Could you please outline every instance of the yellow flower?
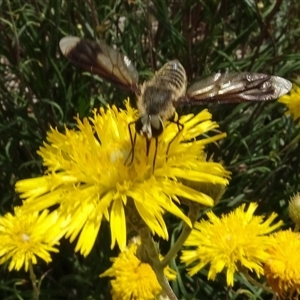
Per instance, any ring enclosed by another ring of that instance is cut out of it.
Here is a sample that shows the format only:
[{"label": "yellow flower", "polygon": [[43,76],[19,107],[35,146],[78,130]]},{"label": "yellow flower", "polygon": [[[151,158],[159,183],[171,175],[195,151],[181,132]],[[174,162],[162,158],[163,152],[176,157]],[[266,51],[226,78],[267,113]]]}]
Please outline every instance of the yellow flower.
[{"label": "yellow flower", "polygon": [[183,250],[181,260],[188,265],[197,262],[194,266],[188,270],[191,277],[210,262],[208,278],[214,280],[217,273],[221,272],[226,266],[227,270],[227,284],[233,287],[234,275],[240,265],[254,272],[258,275],[263,274],[262,264],[268,257],[266,250],[269,241],[268,237],[264,235],[269,233],[282,225],[281,220],[272,226],[271,224],[277,215],[274,213],[264,221],[262,216],[253,216],[257,206],[254,202],[250,204],[246,211],[244,204],[230,213],[219,218],[212,212],[207,212],[208,220],[203,220],[195,224],[195,228],[190,235],[184,245],[191,247],[197,247],[189,250]]},{"label": "yellow flower", "polygon": [[[139,299],[148,300],[155,299],[162,291],[162,289],[158,282],[155,274],[149,264],[141,262],[136,256],[137,250],[140,243],[139,239],[132,242],[126,250],[120,253],[118,257],[110,259],[113,263],[112,267],[99,276],[104,278],[105,276],[114,277],[111,281],[111,285],[112,287],[111,292],[113,300],[141,300]],[[176,272],[168,267],[164,270],[166,277],[170,280],[174,280],[176,277]]]},{"label": "yellow flower", "polygon": [[[126,207],[133,206],[143,220],[153,232],[164,239],[168,239],[168,233],[163,217],[165,211],[172,213],[190,225],[190,221],[180,209],[178,197],[182,197],[207,206],[213,206],[213,198],[181,183],[180,179],[187,179],[197,182],[208,182],[216,184],[227,185],[229,173],[218,163],[206,162],[203,150],[205,145],[223,138],[226,134],[221,134],[196,140],[198,136],[219,126],[210,120],[212,115],[205,110],[196,115],[186,115],[180,118],[180,123],[184,126],[179,135],[177,124],[167,122],[163,133],[159,138],[155,166],[153,171],[153,161],[156,149],[155,140],[151,143],[149,155],[146,154],[146,145],[144,137],[137,135],[134,147],[134,155],[132,163],[128,163],[132,148],[128,126],[130,122],[137,119],[137,112],[126,102],[126,110],[119,110],[114,106],[105,111],[102,107],[99,114],[95,109],[93,117],[81,121],[77,118],[78,130],[65,129],[65,134],[53,129],[48,133],[47,141],[39,152],[48,170],[43,177],[22,180],[16,183],[16,189],[21,195],[29,209],[40,210],[59,204],[60,213],[70,220],[67,230],[67,235],[72,242],[79,235],[76,251],[80,250],[85,257],[91,251],[99,230],[101,222],[104,218],[110,222],[112,248],[117,243],[122,250],[126,247]],[[169,142],[176,136],[172,143]],[[170,144],[168,155],[167,150]]]},{"label": "yellow flower", "polygon": [[289,202],[288,210],[289,216],[296,225],[298,229],[299,227],[300,229],[300,194],[299,192],[292,197],[291,198]]},{"label": "yellow flower", "polygon": [[58,252],[58,250],[52,246],[60,244],[57,242],[65,233],[62,222],[59,218],[57,211],[49,214],[47,210],[40,213],[36,212],[29,214],[24,209],[24,207],[15,207],[15,215],[8,213],[0,218],[0,263],[2,264],[10,259],[9,270],[15,269],[20,270],[24,264],[27,272],[30,263],[35,264],[37,263],[37,257],[39,257],[48,263],[52,260],[49,251]]},{"label": "yellow flower", "polygon": [[274,291],[276,291],[281,298],[286,299],[297,299],[300,294],[300,239],[299,232],[293,232],[289,230],[284,231],[280,231],[274,234],[270,237],[272,245],[267,249],[270,255],[265,264],[265,275],[268,283]]},{"label": "yellow flower", "polygon": [[278,99],[279,102],[283,103],[287,106],[288,110],[286,113],[287,114],[292,114],[294,120],[300,118],[300,87],[296,85],[293,85],[293,89],[290,92],[290,94],[286,95],[283,96]]}]

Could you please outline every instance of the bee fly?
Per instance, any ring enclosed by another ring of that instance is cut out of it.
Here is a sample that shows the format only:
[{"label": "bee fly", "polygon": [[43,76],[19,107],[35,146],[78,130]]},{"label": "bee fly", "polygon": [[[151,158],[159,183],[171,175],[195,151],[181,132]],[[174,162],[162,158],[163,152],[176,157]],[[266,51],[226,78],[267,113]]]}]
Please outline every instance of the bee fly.
[{"label": "bee fly", "polygon": [[[129,58],[101,41],[97,43],[93,41],[70,36],[62,39],[59,44],[62,53],[74,64],[92,73],[96,74],[121,88],[134,92],[137,97],[137,106],[139,113],[139,118],[128,125],[132,147],[131,151],[132,161],[134,157],[134,147],[137,135],[132,136],[131,125],[135,125],[136,132],[145,137],[147,156],[149,152],[151,139],[155,138],[156,144],[153,167],[155,163],[158,139],[164,128],[164,121],[172,119],[175,113],[175,106],[189,104],[203,104],[212,102],[219,103],[236,103],[246,101],[265,101],[275,99],[289,92],[292,86],[291,82],[283,78],[259,73],[217,73],[203,80],[195,82],[187,90],[187,78],[185,70],[178,60],[172,60],[163,65],[150,80],[140,85],[138,81],[138,73]],[[173,120],[177,124],[179,132],[183,129],[183,125]],[[173,139],[169,144],[168,151]]]}]

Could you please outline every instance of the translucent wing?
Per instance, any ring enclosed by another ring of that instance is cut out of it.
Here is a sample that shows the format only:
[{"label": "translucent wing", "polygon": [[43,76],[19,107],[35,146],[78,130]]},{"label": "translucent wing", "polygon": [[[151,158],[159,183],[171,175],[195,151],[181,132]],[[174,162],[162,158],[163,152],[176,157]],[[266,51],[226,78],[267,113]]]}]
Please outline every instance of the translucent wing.
[{"label": "translucent wing", "polygon": [[61,39],[59,45],[62,53],[66,57],[74,64],[92,73],[96,74],[114,84],[124,89],[130,90],[139,93],[138,78],[138,73],[134,66],[131,62],[128,57],[102,42],[95,42],[90,40],[69,36]]},{"label": "translucent wing", "polygon": [[289,81],[281,77],[268,75],[259,73],[218,73],[205,79],[194,83],[187,90],[186,96],[178,101],[182,103],[188,101],[196,104],[200,104],[212,102],[221,103],[223,102],[228,103],[233,103],[247,101],[265,101],[275,99],[289,92],[292,87],[292,83]]}]

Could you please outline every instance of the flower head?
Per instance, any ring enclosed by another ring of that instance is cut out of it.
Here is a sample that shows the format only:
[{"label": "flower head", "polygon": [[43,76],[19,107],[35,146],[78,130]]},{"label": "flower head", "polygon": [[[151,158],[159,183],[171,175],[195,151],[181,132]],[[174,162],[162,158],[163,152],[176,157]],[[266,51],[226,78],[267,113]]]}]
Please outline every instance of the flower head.
[{"label": "flower head", "polygon": [[[117,242],[122,250],[126,245],[126,208],[132,205],[143,221],[152,231],[164,239],[168,239],[168,232],[163,217],[164,212],[168,211],[190,224],[189,220],[180,209],[178,197],[183,197],[207,206],[213,206],[213,201],[211,197],[181,183],[179,179],[187,179],[198,182],[210,182],[216,184],[227,185],[229,173],[218,163],[206,162],[203,150],[205,145],[223,138],[225,134],[218,134],[214,136],[196,140],[198,136],[218,126],[210,120],[211,116],[206,109],[197,115],[187,115],[180,118],[180,122],[183,126],[183,130],[178,134],[178,126],[173,123],[167,123],[157,145],[153,139],[151,143],[148,156],[146,153],[145,138],[137,134],[133,150],[128,128],[128,124],[137,118],[137,112],[126,102],[127,111],[119,110],[114,106],[105,111],[102,107],[99,114],[95,110],[92,118],[81,121],[77,118],[78,130],[65,129],[65,134],[53,128],[48,134],[47,141],[39,151],[47,168],[47,173],[43,177],[22,180],[16,183],[16,190],[21,193],[21,197],[26,199],[25,203],[28,209],[41,210],[54,205],[59,205],[60,213],[71,220],[67,229],[67,235],[72,241],[79,235],[76,251],[80,250],[82,254],[87,255],[91,250],[99,230],[101,222],[104,218],[110,222],[112,246]],[[153,161],[156,154],[155,166],[153,170]],[[128,163],[131,159],[130,155],[134,155],[132,162]]]},{"label": "flower head", "polygon": [[299,265],[300,257],[300,238],[299,233],[293,232],[289,230],[276,232],[270,237],[271,243],[270,247],[268,249],[269,257],[265,263],[264,270],[265,268],[265,276],[269,285],[271,286],[273,290],[277,292],[282,299],[297,299],[300,294],[300,263]]},{"label": "flower head", "polygon": [[258,276],[263,273],[262,263],[267,259],[268,255],[266,251],[269,239],[264,235],[269,233],[282,225],[281,221],[271,225],[276,216],[275,212],[264,221],[262,216],[253,216],[254,212],[257,207],[256,203],[250,203],[249,207],[245,210],[245,205],[241,206],[232,212],[219,218],[212,212],[207,212],[208,220],[204,220],[195,224],[195,227],[185,243],[185,246],[193,247],[193,249],[182,251],[182,255],[181,260],[188,265],[197,262],[194,266],[188,270],[191,277],[210,262],[208,278],[214,280],[217,273],[221,272],[226,266],[227,269],[227,284],[232,287],[234,280],[234,273],[238,270],[238,266],[241,265],[250,270],[256,272]]},{"label": "flower head", "polygon": [[290,217],[296,225],[298,229],[299,227],[300,229],[300,193],[298,193],[294,195],[289,202],[288,211]]},{"label": "flower head", "polygon": [[286,113],[288,114],[292,114],[293,115],[293,119],[295,120],[300,118],[300,87],[296,85],[294,85],[292,91],[291,89],[290,94],[284,95],[281,97],[280,97],[278,101],[285,104],[287,106],[288,110]]},{"label": "flower head", "polygon": [[[112,288],[111,292],[113,300],[121,300],[139,299],[150,300],[155,299],[162,291],[162,289],[158,282],[155,274],[149,264],[141,262],[136,255],[140,242],[138,238],[137,240],[132,242],[126,250],[120,253],[118,257],[110,259],[113,261],[113,266],[100,275],[100,277],[106,277],[104,276],[115,277],[111,281]],[[176,273],[168,267],[164,270],[166,277],[170,280],[174,280],[176,277]]]},{"label": "flower head", "polygon": [[49,214],[47,210],[40,213],[36,212],[29,214],[21,207],[15,207],[15,214],[8,213],[0,218],[0,263],[2,264],[10,259],[9,270],[15,269],[20,270],[24,264],[26,272],[27,271],[30,263],[35,264],[37,263],[37,257],[39,257],[48,263],[51,261],[50,251],[54,252],[58,252],[58,250],[52,246],[60,244],[57,242],[65,233],[62,221],[58,216],[57,211]]}]

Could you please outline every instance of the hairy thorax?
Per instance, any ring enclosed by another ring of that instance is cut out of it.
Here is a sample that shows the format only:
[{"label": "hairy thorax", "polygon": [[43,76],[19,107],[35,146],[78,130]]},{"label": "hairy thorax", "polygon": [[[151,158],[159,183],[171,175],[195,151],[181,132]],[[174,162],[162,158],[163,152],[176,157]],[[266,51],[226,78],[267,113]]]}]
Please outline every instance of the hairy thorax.
[{"label": "hairy thorax", "polygon": [[137,105],[140,115],[159,115],[162,120],[166,120],[170,118],[174,115],[175,111],[174,104],[179,98],[185,95],[187,82],[186,75],[184,69],[180,63],[176,60],[167,63],[156,73],[150,81],[145,81],[141,87],[141,93],[137,101]]}]

